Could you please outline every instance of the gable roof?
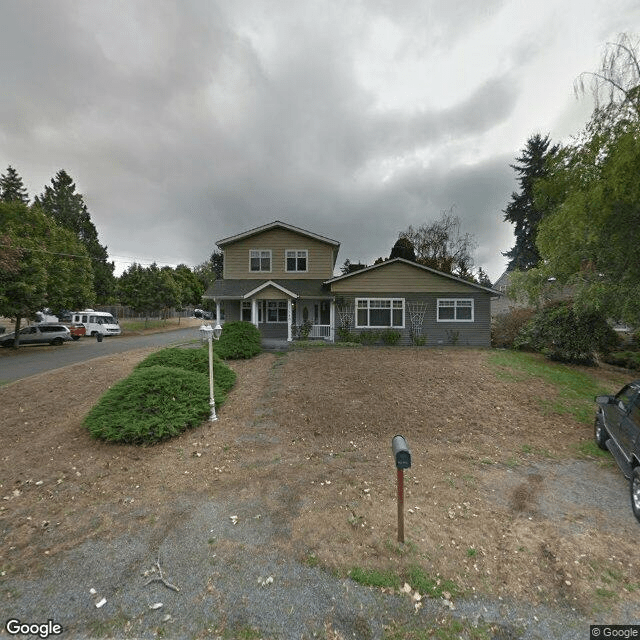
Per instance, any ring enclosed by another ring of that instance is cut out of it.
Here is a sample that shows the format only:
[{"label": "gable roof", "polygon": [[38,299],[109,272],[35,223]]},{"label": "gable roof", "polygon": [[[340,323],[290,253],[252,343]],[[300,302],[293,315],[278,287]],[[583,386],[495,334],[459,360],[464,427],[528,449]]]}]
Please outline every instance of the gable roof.
[{"label": "gable roof", "polygon": [[272,280],[267,281],[262,283],[258,286],[250,291],[244,294],[243,298],[249,298],[266,288],[271,287],[275,288],[287,295],[294,298],[298,298],[298,294]]},{"label": "gable roof", "polygon": [[372,266],[326,280],[324,284],[330,284],[342,280],[354,277],[373,270],[383,268],[393,264],[400,263],[405,264],[435,275],[452,280],[489,293],[495,295],[502,295],[499,291],[480,285],[446,273],[437,270],[403,258],[394,258]]},{"label": "gable roof", "polygon": [[305,230],[277,220],[267,224],[244,232],[236,235],[221,239],[216,242],[217,246],[221,248],[233,243],[272,229],[283,229],[312,238],[319,241],[338,247],[340,246],[340,242]]}]

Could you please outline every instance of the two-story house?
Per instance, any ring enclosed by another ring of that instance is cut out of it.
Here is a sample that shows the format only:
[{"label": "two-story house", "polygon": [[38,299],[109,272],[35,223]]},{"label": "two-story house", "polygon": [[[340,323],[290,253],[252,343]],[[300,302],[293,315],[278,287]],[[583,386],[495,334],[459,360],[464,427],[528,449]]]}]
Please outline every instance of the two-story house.
[{"label": "two-story house", "polygon": [[490,299],[500,294],[493,290],[400,258],[393,259],[346,275],[333,276],[340,244],[336,241],[276,220],[271,223],[218,241],[217,245],[224,253],[224,277],[216,281],[203,297],[215,300],[217,319],[223,310],[225,321],[242,320],[254,323],[265,338],[293,339],[297,327],[307,325],[310,338],[322,338],[333,341],[340,326],[358,332],[390,330],[400,332],[400,344],[461,345],[490,346]]},{"label": "two-story house", "polygon": [[224,253],[223,279],[217,280],[204,297],[214,299],[216,306],[216,317],[220,318],[221,304],[224,305],[224,316],[226,321],[239,320],[250,321],[259,328],[263,337],[292,340],[292,326],[310,322],[313,326],[310,337],[332,338],[331,328],[334,324],[335,309],[331,292],[323,283],[332,277],[340,246],[339,242],[279,221],[268,224],[218,241],[217,245]]}]

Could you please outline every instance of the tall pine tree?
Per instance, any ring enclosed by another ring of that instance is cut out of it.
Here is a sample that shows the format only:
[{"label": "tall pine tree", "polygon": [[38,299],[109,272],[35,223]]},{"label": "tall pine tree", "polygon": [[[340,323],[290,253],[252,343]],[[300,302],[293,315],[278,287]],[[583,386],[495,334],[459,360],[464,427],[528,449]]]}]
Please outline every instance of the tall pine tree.
[{"label": "tall pine tree", "polygon": [[511,200],[504,211],[504,220],[515,224],[514,232],[516,241],[514,247],[503,255],[509,258],[507,269],[527,270],[537,265],[540,260],[540,255],[536,246],[537,228],[545,212],[536,207],[534,200],[534,189],[536,181],[549,175],[547,162],[558,152],[558,145],[550,146],[550,139],[548,135],[543,138],[540,134],[535,134],[528,139],[520,157],[516,158],[516,164],[510,165],[518,175],[519,192],[512,193]]},{"label": "tall pine tree", "polygon": [[76,186],[71,178],[64,170],[60,170],[51,181],[51,186],[47,185],[41,195],[35,198],[35,204],[64,227],[74,232],[86,248],[91,259],[97,303],[106,303],[113,296],[115,288],[114,263],[108,261],[107,248],[99,243],[97,230],[92,222],[82,194],[76,192]]},{"label": "tall pine tree", "polygon": [[28,205],[29,199],[27,191],[20,176],[13,167],[9,165],[6,173],[0,176],[0,201],[8,203],[17,202]]}]

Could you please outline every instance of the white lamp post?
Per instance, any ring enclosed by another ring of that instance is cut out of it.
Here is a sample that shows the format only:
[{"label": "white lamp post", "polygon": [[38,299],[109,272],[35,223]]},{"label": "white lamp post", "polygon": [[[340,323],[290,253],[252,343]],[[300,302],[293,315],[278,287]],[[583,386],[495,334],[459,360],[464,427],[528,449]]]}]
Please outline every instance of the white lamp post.
[{"label": "white lamp post", "polygon": [[210,421],[218,421],[215,410],[214,391],[213,360],[213,350],[212,343],[213,339],[218,340],[222,332],[222,328],[218,322],[214,328],[210,325],[201,325],[199,329],[203,341],[207,340],[209,348],[209,371],[210,393],[210,408],[211,406]]}]

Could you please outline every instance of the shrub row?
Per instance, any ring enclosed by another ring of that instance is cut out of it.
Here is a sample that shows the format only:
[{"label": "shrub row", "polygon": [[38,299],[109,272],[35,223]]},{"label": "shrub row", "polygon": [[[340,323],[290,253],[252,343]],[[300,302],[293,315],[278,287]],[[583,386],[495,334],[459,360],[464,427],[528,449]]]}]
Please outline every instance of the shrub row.
[{"label": "shrub row", "polygon": [[621,351],[619,352],[613,352],[604,356],[603,359],[606,363],[632,370],[640,370],[640,352],[636,351]]},{"label": "shrub row", "polygon": [[379,331],[373,330],[368,330],[360,332],[351,331],[344,328],[339,328],[337,332],[339,340],[344,342],[359,343],[365,345],[374,345],[381,342],[386,345],[392,346],[398,344],[401,338],[401,334],[398,330],[388,329]]},{"label": "shrub row", "polygon": [[608,354],[618,346],[618,336],[599,312],[575,309],[569,302],[555,302],[547,305],[534,313],[526,310],[517,310],[496,319],[492,327],[492,345],[497,347],[523,349],[540,352],[550,359],[570,363],[592,365],[596,363],[598,354]]}]

